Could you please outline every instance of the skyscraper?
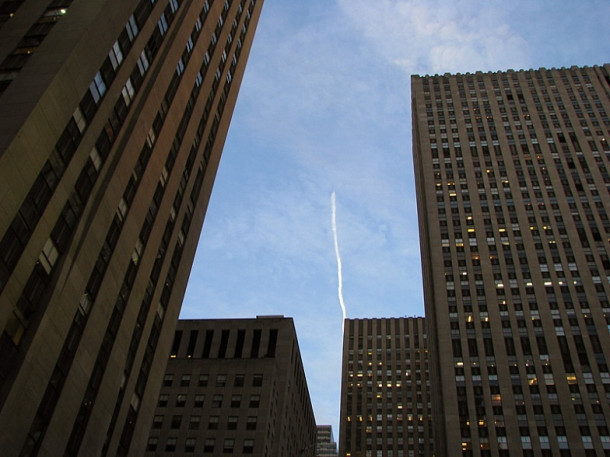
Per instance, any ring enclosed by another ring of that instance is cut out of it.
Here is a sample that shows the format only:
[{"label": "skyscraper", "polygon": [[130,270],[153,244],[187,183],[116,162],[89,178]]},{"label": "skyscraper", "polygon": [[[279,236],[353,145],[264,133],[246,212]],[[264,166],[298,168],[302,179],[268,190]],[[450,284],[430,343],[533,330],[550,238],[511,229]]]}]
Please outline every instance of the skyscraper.
[{"label": "skyscraper", "polygon": [[270,457],[297,456],[314,456],[316,426],[293,320],[282,316],[263,316],[253,319],[179,320],[148,442],[146,456],[180,455],[185,454],[217,456],[228,455],[249,455]]},{"label": "skyscraper", "polygon": [[607,140],[610,133],[610,65],[591,67],[412,77],[413,138],[428,337],[437,456],[610,456],[610,372],[610,326],[610,220],[610,148]]},{"label": "skyscraper", "polygon": [[333,435],[332,426],[328,425],[317,425],[316,436],[315,457],[337,457],[337,446]]},{"label": "skyscraper", "polygon": [[343,349],[339,455],[343,457],[374,457],[383,456],[404,457],[433,456],[431,407],[429,389],[427,337],[423,318],[385,318],[381,319],[346,319]]},{"label": "skyscraper", "polygon": [[3,2],[0,17],[0,293],[0,444],[3,455],[136,455],[143,451],[158,391],[217,167],[262,5],[263,0],[57,0],[49,1]]}]

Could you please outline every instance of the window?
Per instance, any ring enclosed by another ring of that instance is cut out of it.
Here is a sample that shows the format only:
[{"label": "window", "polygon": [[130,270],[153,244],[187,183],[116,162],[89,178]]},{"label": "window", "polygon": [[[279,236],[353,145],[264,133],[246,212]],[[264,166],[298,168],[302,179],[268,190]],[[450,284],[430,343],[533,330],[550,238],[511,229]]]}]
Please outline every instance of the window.
[{"label": "window", "polygon": [[217,416],[210,416],[208,423],[208,430],[216,430],[218,429],[219,421],[219,417]]},{"label": "window", "polygon": [[59,254],[53,241],[50,237],[46,242],[41,253],[39,257],[39,261],[46,273],[50,274],[53,267],[58,258]]},{"label": "window", "polygon": [[250,408],[258,408],[260,405],[260,395],[251,395],[249,405]]},{"label": "window", "polygon": [[197,415],[192,415],[190,418],[189,425],[189,429],[194,430],[198,430],[200,426],[201,420],[201,416]]},{"label": "window", "polygon": [[216,380],[216,387],[225,387],[227,378],[228,377],[224,374],[218,374]]},{"label": "window", "polygon": [[103,79],[99,71],[94,77],[94,79],[89,88],[89,90],[94,99],[95,103],[98,104],[101,99],[104,95],[106,91],[106,87]]},{"label": "window", "polygon": [[135,91],[132,83],[131,78],[128,78],[125,85],[122,90],[122,95],[126,106],[130,105],[132,100],[135,93]]},{"label": "window", "polygon": [[176,448],[177,438],[168,438],[166,444],[165,451],[167,452],[171,452],[175,451]]},{"label": "window", "polygon": [[243,453],[248,454],[249,454],[253,453],[254,447],[254,440],[250,439],[245,439],[243,443]]},{"label": "window", "polygon": [[234,380],[234,387],[243,387],[244,385],[245,375],[243,374],[236,374]]},{"label": "window", "polygon": [[142,51],[137,61],[137,65],[140,72],[141,76],[144,76],[150,65],[146,55],[145,51]]},{"label": "window", "polygon": [[73,118],[80,133],[83,133],[86,127],[86,120],[84,116],[80,107],[77,107],[73,114]]},{"label": "window", "polygon": [[111,62],[112,66],[115,70],[119,67],[123,60],[123,55],[119,44],[117,40],[113,45],[111,50],[109,54],[109,58]]},{"label": "window", "polygon": [[207,374],[203,374],[199,376],[199,381],[198,385],[201,387],[205,387],[208,385],[208,381],[209,377]]},{"label": "window", "polygon": [[158,22],[158,27],[160,32],[162,36],[166,33],[168,29],[168,24],[165,15],[165,13],[163,13],[160,18]]},{"label": "window", "polygon": [[164,377],[163,386],[167,387],[171,387],[173,380],[173,374],[166,374]]},{"label": "window", "polygon": [[230,416],[228,417],[227,428],[229,430],[235,430],[237,429],[238,417],[236,416]]},{"label": "window", "polygon": [[261,374],[255,374],[253,377],[252,386],[257,387],[261,387],[263,382],[263,375]]},{"label": "window", "polygon": [[213,438],[209,438],[204,441],[204,445],[203,452],[206,453],[212,453],[214,450],[215,441]]},{"label": "window", "polygon": [[185,442],[185,446],[184,451],[187,452],[195,452],[196,438],[187,438]]},{"label": "window", "polygon": [[177,75],[180,76],[184,71],[185,67],[184,62],[182,58],[180,58],[177,65],[176,70]]},{"label": "window", "polygon": [[241,405],[241,395],[233,395],[231,398],[231,408],[239,408]]},{"label": "window", "polygon": [[250,416],[247,418],[246,429],[249,430],[256,430],[257,424],[257,416]]},{"label": "window", "polygon": [[148,441],[146,450],[149,451],[156,451],[157,449],[158,442],[158,438],[156,437],[150,437]]},{"label": "window", "polygon": [[127,32],[129,38],[132,43],[138,33],[138,28],[136,23],[135,18],[132,14],[127,23],[125,28]]},{"label": "window", "polygon": [[181,407],[185,406],[186,402],[186,394],[178,394],[176,398],[176,405],[177,407]]},{"label": "window", "polygon": [[90,150],[89,158],[97,172],[98,171],[99,171],[102,165],[102,160],[96,147],[93,147],[91,151]]},{"label": "window", "polygon": [[213,397],[212,403],[212,407],[214,408],[218,408],[222,407],[223,397],[223,395],[221,394],[215,394]]},{"label": "window", "polygon": [[234,439],[225,439],[223,445],[223,453],[233,453],[233,452],[235,441]]},{"label": "window", "polygon": [[202,394],[197,394],[199,395],[195,395],[194,403],[194,407],[199,407],[197,408],[203,407],[204,403],[204,395]]},{"label": "window", "polygon": [[172,428],[170,429],[179,429],[181,424],[182,419],[182,415],[173,415],[172,418],[170,427]]},{"label": "window", "polygon": [[158,407],[166,407],[168,403],[168,394],[161,394],[159,397],[158,403]]},{"label": "window", "polygon": [[181,376],[181,383],[180,385],[184,387],[188,387],[190,383],[191,377],[191,375],[190,374],[186,374]]},{"label": "window", "polygon": [[152,428],[155,429],[159,429],[162,427],[163,421],[163,416],[161,415],[155,415],[153,419],[153,423]]}]

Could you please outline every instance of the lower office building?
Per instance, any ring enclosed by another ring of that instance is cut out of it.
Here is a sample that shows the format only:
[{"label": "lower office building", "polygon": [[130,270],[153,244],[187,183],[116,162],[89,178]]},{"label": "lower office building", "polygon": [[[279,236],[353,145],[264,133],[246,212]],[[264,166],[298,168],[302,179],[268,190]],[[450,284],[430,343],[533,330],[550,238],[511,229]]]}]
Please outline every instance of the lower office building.
[{"label": "lower office building", "polygon": [[432,383],[435,450],[438,456],[509,457],[610,457],[610,300],[610,145],[610,64],[600,66],[412,77],[413,148],[419,217],[425,303]]},{"label": "lower office building", "polygon": [[335,442],[331,425],[318,425],[317,428],[315,450],[315,457],[337,457],[337,446]]},{"label": "lower office building", "polygon": [[146,456],[201,455],[205,456],[250,455],[257,457],[271,457],[296,456],[313,457],[315,448],[316,426],[293,320],[278,315],[253,319],[204,320],[179,320],[178,325],[148,440]]},{"label": "lower office building", "polygon": [[339,455],[343,457],[426,457],[433,456],[431,408],[429,390],[428,362],[429,358],[424,318],[386,318],[382,319],[346,319],[343,347]]}]

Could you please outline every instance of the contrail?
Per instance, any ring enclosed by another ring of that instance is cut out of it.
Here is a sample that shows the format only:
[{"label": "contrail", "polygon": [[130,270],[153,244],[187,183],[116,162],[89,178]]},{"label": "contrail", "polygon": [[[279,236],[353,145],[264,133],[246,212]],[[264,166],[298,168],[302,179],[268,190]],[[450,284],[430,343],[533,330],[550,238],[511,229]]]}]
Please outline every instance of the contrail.
[{"label": "contrail", "polygon": [[337,261],[338,285],[338,296],[343,316],[342,329],[347,315],[346,310],[343,298],[342,287],[343,287],[342,280],[342,267],[339,249],[337,233],[336,216],[336,201],[335,192],[333,192],[331,196],[332,206],[332,226],[334,241],[335,252]]}]

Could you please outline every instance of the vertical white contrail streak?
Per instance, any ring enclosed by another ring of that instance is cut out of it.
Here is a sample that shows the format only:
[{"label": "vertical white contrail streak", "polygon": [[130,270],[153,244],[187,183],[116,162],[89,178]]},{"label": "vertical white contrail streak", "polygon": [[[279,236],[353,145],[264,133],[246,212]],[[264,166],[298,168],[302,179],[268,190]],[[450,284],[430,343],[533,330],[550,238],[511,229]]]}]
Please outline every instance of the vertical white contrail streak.
[{"label": "vertical white contrail streak", "polygon": [[344,303],[342,290],[343,286],[342,275],[342,267],[339,249],[337,233],[336,216],[336,201],[335,192],[333,192],[331,196],[332,206],[332,228],[334,240],[334,245],[337,263],[338,285],[338,296],[343,316],[342,327],[344,326],[344,322],[346,318],[346,308]]}]

